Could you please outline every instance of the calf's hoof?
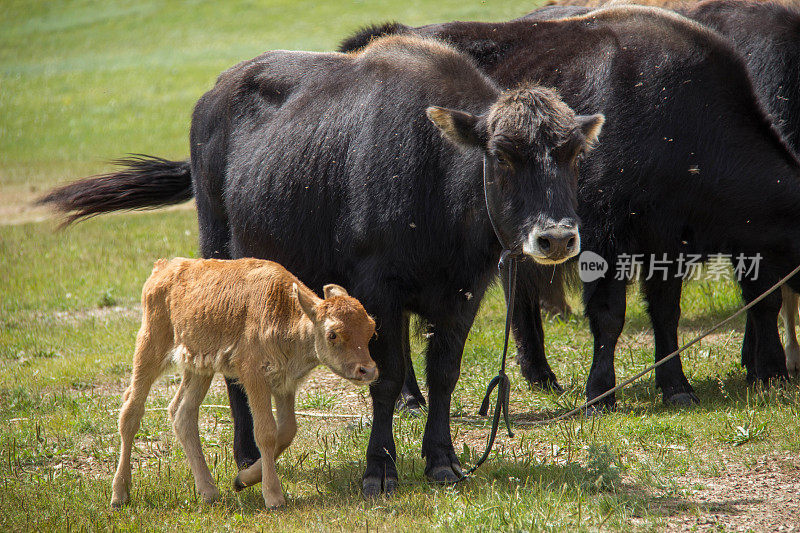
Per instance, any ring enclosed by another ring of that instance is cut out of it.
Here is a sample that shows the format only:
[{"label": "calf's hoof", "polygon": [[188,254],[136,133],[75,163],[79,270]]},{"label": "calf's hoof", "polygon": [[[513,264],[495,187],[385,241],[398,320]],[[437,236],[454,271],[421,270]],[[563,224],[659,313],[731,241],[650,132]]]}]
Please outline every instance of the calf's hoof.
[{"label": "calf's hoof", "polygon": [[278,496],[264,496],[265,505],[266,509],[270,510],[274,510],[279,508],[285,505],[286,503],[284,496],[282,494]]},{"label": "calf's hoof", "polygon": [[213,504],[221,499],[221,495],[218,489],[209,490],[204,492],[200,494],[203,503],[208,504]]},{"label": "calf's hoof", "polygon": [[233,489],[235,492],[239,492],[247,488],[247,485],[242,482],[239,475],[237,475],[233,481]]},{"label": "calf's hoof", "polygon": [[398,487],[398,480],[395,478],[383,478],[379,476],[369,476],[362,479],[362,498],[369,500],[379,497],[382,493],[388,496],[392,494]]},{"label": "calf's hoof", "polygon": [[430,482],[442,484],[452,484],[457,482],[464,478],[464,473],[459,463],[454,462],[448,465],[443,465],[432,467],[426,471],[425,475]]},{"label": "calf's hoof", "polygon": [[694,392],[680,392],[664,398],[664,403],[668,405],[683,408],[691,407],[700,403],[698,398]]},{"label": "calf's hoof", "polygon": [[128,495],[123,496],[113,496],[110,503],[111,508],[120,508],[129,504],[130,503],[130,499]]}]

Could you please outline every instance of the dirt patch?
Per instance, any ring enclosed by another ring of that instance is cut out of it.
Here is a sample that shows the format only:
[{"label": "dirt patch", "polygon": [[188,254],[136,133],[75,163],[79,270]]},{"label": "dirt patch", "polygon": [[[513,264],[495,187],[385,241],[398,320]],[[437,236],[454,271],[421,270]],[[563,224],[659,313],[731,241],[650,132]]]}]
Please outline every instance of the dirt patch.
[{"label": "dirt patch", "polygon": [[718,477],[708,478],[695,475],[678,476],[675,482],[686,490],[682,498],[665,498],[656,500],[656,510],[668,517],[664,531],[752,531],[757,532],[800,531],[800,457],[796,453],[777,452],[758,458],[752,466],[746,466],[738,462],[723,460],[720,465],[722,472]]}]

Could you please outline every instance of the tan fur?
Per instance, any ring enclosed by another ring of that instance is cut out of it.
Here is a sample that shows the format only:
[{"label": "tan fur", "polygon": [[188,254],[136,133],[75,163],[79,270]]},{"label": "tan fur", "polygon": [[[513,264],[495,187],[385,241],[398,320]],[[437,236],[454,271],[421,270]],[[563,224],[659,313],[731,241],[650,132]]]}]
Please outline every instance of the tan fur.
[{"label": "tan fur", "polygon": [[[296,432],[294,401],[296,388],[309,371],[322,362],[341,376],[366,385],[377,377],[377,369],[369,354],[368,344],[375,331],[375,323],[360,303],[339,286],[327,284],[323,300],[277,263],[253,259],[226,261],[177,258],[157,261],[143,289],[142,299],[143,311],[142,325],[137,338],[130,386],[124,393],[119,422],[121,441],[120,461],[112,486],[112,507],[128,503],[131,479],[131,454],[134,435],[138,430],[146,398],[153,383],[172,361],[184,370],[181,385],[169,408],[174,430],[180,440],[193,473],[197,490],[205,501],[213,501],[220,495],[208,469],[200,443],[197,421],[199,407],[216,372],[238,379],[247,393],[254,421],[254,435],[263,459],[238,476],[234,486],[239,489],[261,481],[266,507],[282,506],[284,499],[274,461],[291,442]],[[273,417],[271,402],[274,396],[277,410],[277,424]]]},{"label": "tan fur", "polygon": [[784,324],[784,347],[787,369],[790,375],[795,377],[800,376],[800,346],[797,339],[796,332],[796,324],[798,316],[798,306],[800,302],[800,296],[786,285],[782,285],[782,294],[783,302],[781,310],[781,314]]}]

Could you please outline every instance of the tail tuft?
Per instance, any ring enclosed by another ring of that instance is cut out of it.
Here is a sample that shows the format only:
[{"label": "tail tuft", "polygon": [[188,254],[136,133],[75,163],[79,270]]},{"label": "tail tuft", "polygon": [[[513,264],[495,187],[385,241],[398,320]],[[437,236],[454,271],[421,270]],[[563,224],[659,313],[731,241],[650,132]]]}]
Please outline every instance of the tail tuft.
[{"label": "tail tuft", "polygon": [[57,211],[65,215],[63,226],[104,213],[122,210],[149,209],[185,202],[193,197],[190,165],[188,161],[171,161],[156,157],[139,154],[133,154],[129,157],[117,160],[112,163],[126,168],[119,171],[83,179],[54,189],[36,201],[36,205],[50,205]]}]

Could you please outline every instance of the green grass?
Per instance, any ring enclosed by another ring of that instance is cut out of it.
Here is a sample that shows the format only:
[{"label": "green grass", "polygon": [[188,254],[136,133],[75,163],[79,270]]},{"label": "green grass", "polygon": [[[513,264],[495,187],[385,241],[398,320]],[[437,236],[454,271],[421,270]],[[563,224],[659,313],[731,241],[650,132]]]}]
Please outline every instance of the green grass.
[{"label": "green grass", "polygon": [[[116,414],[130,370],[130,359],[139,318],[139,292],[156,258],[196,254],[197,231],[194,210],[103,216],[58,233],[52,221],[0,226],[0,530],[225,530],[482,529],[567,531],[664,529],[671,516],[700,514],[706,507],[690,498],[691,484],[678,479],[716,480],[727,463],[747,465],[770,452],[800,452],[799,394],[796,386],[761,393],[748,389],[738,363],[742,321],[687,351],[684,366],[703,403],[696,410],[680,411],[663,406],[651,376],[619,395],[619,412],[599,418],[578,418],[542,428],[517,427],[515,439],[500,437],[496,451],[475,479],[455,488],[426,484],[419,452],[425,419],[397,418],[395,427],[402,484],[395,498],[364,503],[357,494],[369,430],[360,419],[301,418],[300,434],[278,466],[290,504],[278,512],[265,512],[258,488],[233,494],[232,430],[223,387],[214,386],[201,413],[204,447],[225,499],[215,506],[202,506],[164,410],[177,383],[170,373],[155,385],[137,442],[132,506],[115,512],[107,508],[117,453]],[[393,18],[412,24],[451,19],[502,20],[523,14],[536,3],[397,0],[378,4],[363,2],[3,2],[0,6],[0,209],[17,217],[34,195],[55,183],[108,169],[106,161],[132,151],[177,158],[186,157],[188,124],[193,103],[223,69],[269,48],[332,49],[341,37],[363,24]],[[488,424],[473,417],[495,365],[502,338],[503,302],[497,287],[488,296],[466,346],[462,376],[453,399],[453,438],[465,464],[474,461],[481,451]],[[591,338],[584,318],[546,321],[547,349],[554,369],[567,390],[561,397],[529,390],[512,364],[512,411],[517,421],[543,418],[580,403],[591,356]],[[739,306],[738,288],[729,283],[693,283],[684,291],[681,336],[685,341]],[[632,288],[627,325],[617,352],[617,375],[629,376],[652,361],[648,319]],[[307,394],[298,408],[334,415],[343,403],[334,393],[320,388]],[[420,342],[415,341],[415,362],[421,369]]]}]

